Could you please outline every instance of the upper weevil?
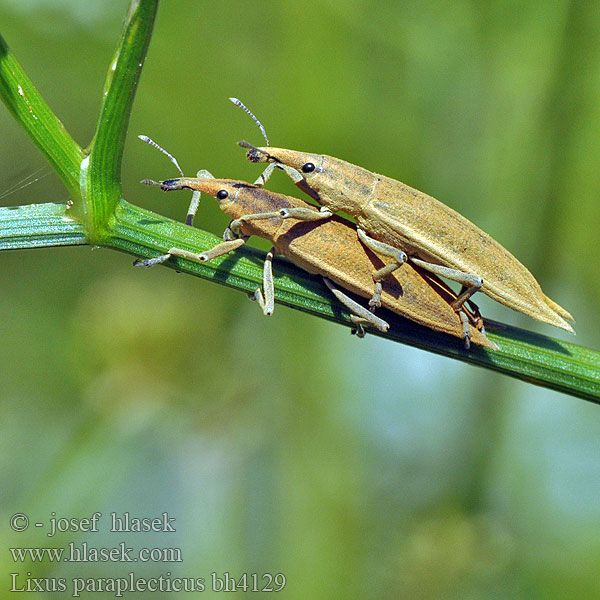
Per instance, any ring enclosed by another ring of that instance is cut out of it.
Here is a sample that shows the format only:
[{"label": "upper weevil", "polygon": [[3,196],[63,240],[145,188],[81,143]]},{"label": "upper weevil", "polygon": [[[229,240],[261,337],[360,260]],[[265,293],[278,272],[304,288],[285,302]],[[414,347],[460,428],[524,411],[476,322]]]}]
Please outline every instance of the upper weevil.
[{"label": "upper weevil", "polygon": [[[574,333],[573,327],[565,320],[575,321],[568,312],[545,295],[537,281],[527,268],[499,243],[460,214],[432,197],[400,182],[331,156],[270,147],[255,147],[245,142],[239,144],[249,149],[246,157],[252,162],[271,163],[255,183],[263,185],[275,168],[283,169],[299,188],[307,193],[322,205],[321,213],[344,211],[356,219],[359,238],[368,247],[380,253],[393,257],[398,267],[407,260],[433,273],[461,283],[463,287],[453,307],[457,309],[474,293],[480,290],[498,302],[541,321]],[[376,284],[389,273],[389,269],[384,273],[375,273],[374,278]],[[245,108],[239,100],[230,99],[236,104]]]}]

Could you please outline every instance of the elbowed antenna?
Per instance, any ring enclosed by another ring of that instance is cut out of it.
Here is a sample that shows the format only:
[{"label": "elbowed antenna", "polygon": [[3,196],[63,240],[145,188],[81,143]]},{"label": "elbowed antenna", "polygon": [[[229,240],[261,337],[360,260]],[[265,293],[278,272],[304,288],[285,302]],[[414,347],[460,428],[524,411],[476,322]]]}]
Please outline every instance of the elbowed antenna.
[{"label": "elbowed antenna", "polygon": [[177,169],[183,178],[184,174],[178,162],[173,155],[172,155],[146,135],[138,135],[138,138],[152,146],[167,156]]},{"label": "elbowed antenna", "polygon": [[228,99],[234,104],[246,112],[252,118],[259,128],[266,142],[266,145],[269,146],[270,144],[264,127],[253,113],[238,99],[233,97]]},{"label": "elbowed antenna", "polygon": [[[164,191],[170,191],[183,189],[184,187],[180,182],[186,179],[184,174],[176,158],[146,135],[139,135],[138,138],[154,147],[168,157],[180,173],[182,179],[171,179],[160,182],[148,179],[142,180],[142,184],[158,186]],[[185,222],[188,226],[193,226],[193,221],[199,207],[201,195],[200,191],[194,190],[192,196]],[[198,171],[198,177],[213,177],[208,171]]]}]

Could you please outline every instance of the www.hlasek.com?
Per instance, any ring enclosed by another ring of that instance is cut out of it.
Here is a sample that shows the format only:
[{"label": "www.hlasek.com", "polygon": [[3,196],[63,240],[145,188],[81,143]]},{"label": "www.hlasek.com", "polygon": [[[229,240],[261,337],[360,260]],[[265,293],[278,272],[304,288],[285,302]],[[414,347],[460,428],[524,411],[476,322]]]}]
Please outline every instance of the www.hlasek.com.
[{"label": "www.hlasek.com", "polygon": [[17,547],[9,548],[13,561],[22,563],[27,561],[36,562],[127,562],[183,562],[181,549],[176,547],[155,547],[151,548],[145,547],[135,550],[122,542],[115,547],[94,547],[85,542],[78,544],[71,542],[65,547]]},{"label": "www.hlasek.com", "polygon": [[69,592],[72,597],[80,597],[82,592],[98,592],[111,593],[120,598],[126,593],[143,592],[161,592],[165,593],[182,592],[203,592],[207,590],[219,592],[278,592],[283,590],[286,584],[286,578],[283,573],[271,574],[244,573],[236,577],[228,572],[220,573],[212,572],[208,578],[200,577],[173,577],[170,572],[156,577],[137,577],[132,571],[125,577],[84,578],[80,577],[70,579],[62,578],[35,578],[28,572],[25,578],[16,573],[11,573],[11,592]]}]

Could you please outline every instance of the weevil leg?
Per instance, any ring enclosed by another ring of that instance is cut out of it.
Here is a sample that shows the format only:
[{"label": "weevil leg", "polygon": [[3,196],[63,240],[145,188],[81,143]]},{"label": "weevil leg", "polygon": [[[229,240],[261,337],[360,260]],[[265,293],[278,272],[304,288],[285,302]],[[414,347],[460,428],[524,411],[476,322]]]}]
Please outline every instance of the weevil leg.
[{"label": "weevil leg", "polygon": [[453,307],[457,309],[463,306],[465,302],[469,300],[470,297],[480,289],[483,283],[483,279],[479,276],[475,275],[463,274],[472,279],[472,286],[466,286],[463,282],[463,288],[467,288],[459,294],[457,299],[453,303]]},{"label": "weevil leg", "polygon": [[199,206],[201,195],[200,191],[194,191],[192,197],[188,210],[186,220],[186,225],[193,226],[193,220],[197,212]]},{"label": "weevil leg", "polygon": [[389,329],[389,324],[385,321],[376,316],[371,312],[353,300],[340,290],[335,287],[332,281],[327,278],[323,277],[324,282],[334,295],[351,313],[351,320],[357,327],[357,335],[361,337],[360,333],[363,325],[371,326],[380,331],[385,332]]},{"label": "weevil leg", "polygon": [[426,270],[435,274],[457,282],[464,286],[457,299],[452,302],[452,306],[454,310],[458,311],[468,299],[482,287],[483,283],[483,279],[479,276],[428,262],[411,256],[411,261],[418,266]]},{"label": "weevil leg", "polygon": [[350,318],[354,326],[350,331],[351,335],[356,335],[360,339],[365,338],[366,332],[364,326],[368,324],[361,318],[354,315],[350,315]]},{"label": "weevil leg", "polygon": [[248,293],[248,298],[252,301],[256,301],[264,314],[265,314],[264,310],[266,305],[262,291],[259,286],[254,292]]},{"label": "weevil leg", "polygon": [[248,295],[247,293],[249,299],[254,302],[258,302],[259,306],[260,306],[261,310],[263,310],[265,305],[264,298],[261,290],[259,286],[254,292],[248,292]]},{"label": "weevil leg", "polygon": [[263,271],[263,278],[264,300],[263,313],[267,316],[273,315],[274,307],[274,286],[272,268],[272,262],[275,252],[275,248],[273,248],[266,254]]},{"label": "weevil leg", "polygon": [[283,170],[293,182],[294,184],[298,184],[305,179],[299,171],[290,166],[275,162],[269,164],[260,176],[256,180],[253,184],[259,187],[263,187],[270,177],[275,169]]},{"label": "weevil leg", "polygon": [[211,249],[200,254],[190,253],[183,251],[177,256],[189,258],[203,262],[207,262],[217,257],[222,256],[239,248],[244,245],[249,238],[246,236],[222,242]]},{"label": "weevil leg", "polygon": [[257,301],[265,316],[269,316],[273,314],[274,310],[274,290],[272,270],[272,260],[275,252],[275,248],[272,248],[270,252],[266,255],[263,271],[263,287],[265,291],[264,296],[262,291],[259,287],[252,293],[247,294],[252,301]]},{"label": "weevil leg", "polygon": [[215,258],[228,253],[244,245],[248,238],[246,237],[227,241],[221,243],[206,252],[200,253],[196,253],[177,248],[172,248],[165,254],[155,258],[149,259],[136,259],[133,264],[136,266],[150,267],[158,264],[162,264],[174,256],[202,262],[207,262]]},{"label": "weevil leg", "polygon": [[291,218],[302,221],[314,221],[329,219],[333,214],[330,210],[325,207],[321,207],[320,210],[316,210],[308,208],[297,207],[295,208],[284,208],[279,211],[281,218]]},{"label": "weevil leg", "polygon": [[263,187],[266,183],[272,174],[277,165],[276,163],[270,163],[266,168],[255,181],[254,184],[259,187]]},{"label": "weevil leg", "polygon": [[292,167],[278,163],[275,163],[277,167],[284,171],[293,182],[295,185],[303,181],[304,181],[304,176],[298,171]]},{"label": "weevil leg", "polygon": [[[186,220],[186,224],[191,226],[198,209],[201,195],[199,191],[194,191],[192,197],[188,210]],[[214,177],[209,171],[205,170],[201,170],[197,172],[196,177],[199,179],[214,179]]]},{"label": "weevil leg", "polygon": [[285,208],[277,211],[268,212],[244,215],[239,218],[232,221],[228,228],[234,235],[238,235],[241,231],[241,227],[246,223],[256,220],[262,220],[276,218],[292,218],[303,221],[312,221],[328,219],[332,216],[332,212],[327,209],[316,210],[303,208]]},{"label": "weevil leg", "polygon": [[151,267],[165,262],[171,258],[171,252],[151,259],[143,259],[137,258],[139,259],[134,260],[133,265],[135,267]]},{"label": "weevil leg", "polygon": [[375,271],[372,276],[375,283],[375,291],[369,303],[372,310],[381,306],[382,280],[402,265],[407,259],[407,255],[401,250],[372,238],[367,235],[361,228],[357,228],[358,237],[364,245],[373,251],[390,257],[394,259],[394,263],[385,266]]},{"label": "weevil leg", "polygon": [[[485,330],[484,321],[479,308],[472,300],[468,299],[465,303],[462,308],[468,313],[473,323],[474,327],[480,331],[485,335]],[[465,286],[462,287],[461,292],[465,291]],[[469,310],[466,309],[467,305]]]},{"label": "weevil leg", "polygon": [[461,336],[464,342],[464,346],[466,350],[470,350],[470,340],[471,336],[469,319],[467,315],[464,311],[460,311],[459,314],[461,321],[463,329],[462,336]]}]

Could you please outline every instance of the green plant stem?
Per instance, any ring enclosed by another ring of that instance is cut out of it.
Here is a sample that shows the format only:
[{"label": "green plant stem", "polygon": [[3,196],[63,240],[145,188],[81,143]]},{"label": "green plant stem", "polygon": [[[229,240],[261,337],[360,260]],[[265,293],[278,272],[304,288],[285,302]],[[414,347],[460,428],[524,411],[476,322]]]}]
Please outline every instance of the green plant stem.
[{"label": "green plant stem", "polygon": [[[504,325],[495,330],[493,322],[488,325],[488,337],[501,346],[499,351],[484,350],[476,346],[466,351],[458,339],[423,327],[382,309],[379,315],[391,324],[388,333],[372,332],[379,336],[503,373],[507,375],[600,404],[600,353],[589,349],[517,328]],[[102,244],[137,257],[150,258],[166,253],[172,246],[200,253],[212,248],[221,241],[217,236],[172,220],[121,200],[117,208],[113,228]],[[65,204],[43,204],[12,208],[0,208],[0,249],[9,249],[89,243],[84,226],[71,218]],[[278,303],[351,327],[350,315],[333,297],[321,281],[281,258],[277,258],[273,265],[276,297]],[[246,292],[252,292],[262,284],[264,253],[251,247],[244,247],[235,252],[206,263],[173,257],[165,266]],[[349,339],[349,343],[359,343]]]},{"label": "green plant stem", "polygon": [[103,101],[93,141],[90,146],[89,166],[86,173],[81,173],[87,184],[84,206],[88,223],[88,233],[99,243],[110,226],[110,221],[121,198],[121,166],[126,134],[137,86],[151,37],[159,0],[133,0],[130,5],[123,27],[119,43],[109,69],[104,92]]},{"label": "green plant stem", "polygon": [[10,207],[0,207],[0,250],[70,245],[89,244],[86,230],[81,223],[72,218],[66,203],[45,203],[24,206]]},{"label": "green plant stem", "polygon": [[79,196],[79,169],[84,153],[46,103],[11,52],[4,39],[0,36],[0,97],[17,122],[20,124],[60,177],[67,189],[74,198]]}]

